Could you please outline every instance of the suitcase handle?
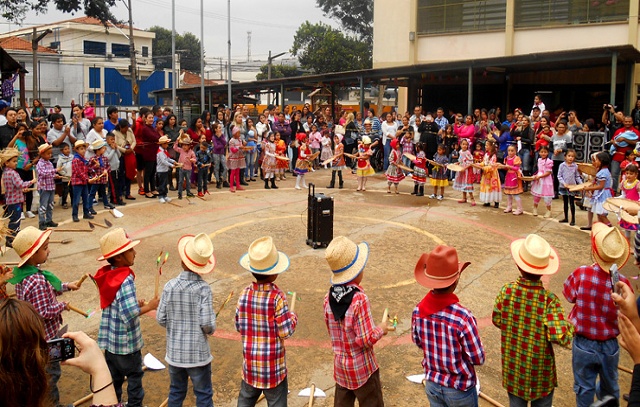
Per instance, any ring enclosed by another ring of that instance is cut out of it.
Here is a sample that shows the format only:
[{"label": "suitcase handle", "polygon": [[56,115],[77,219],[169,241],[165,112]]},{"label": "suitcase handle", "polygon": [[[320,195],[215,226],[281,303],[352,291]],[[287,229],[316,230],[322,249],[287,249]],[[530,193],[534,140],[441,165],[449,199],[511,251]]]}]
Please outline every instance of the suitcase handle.
[{"label": "suitcase handle", "polygon": [[311,183],[309,183],[309,187],[308,192],[309,190],[309,196],[315,196],[315,184]]}]

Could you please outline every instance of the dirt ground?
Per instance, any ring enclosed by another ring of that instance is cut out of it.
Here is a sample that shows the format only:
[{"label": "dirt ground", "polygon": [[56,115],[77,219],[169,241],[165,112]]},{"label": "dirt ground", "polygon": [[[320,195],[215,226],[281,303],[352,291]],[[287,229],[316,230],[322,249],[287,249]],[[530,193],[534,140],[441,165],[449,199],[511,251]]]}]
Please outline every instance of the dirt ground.
[{"label": "dirt ground", "polygon": [[[507,394],[501,386],[500,332],[490,323],[493,301],[502,285],[517,278],[518,273],[510,258],[509,242],[535,232],[547,239],[558,251],[562,269],[544,283],[561,298],[567,315],[571,307],[561,295],[563,281],[577,266],[590,263],[589,234],[556,221],[562,218],[562,201],[553,201],[554,219],[534,217],[529,213],[519,217],[505,214],[499,209],[456,203],[461,194],[448,188],[443,202],[409,195],[414,186],[408,179],[401,183],[401,195],[386,194],[386,181],[381,173],[369,180],[367,192],[355,192],[356,176],[346,175],[346,189],[325,190],[331,172],[322,169],[307,176],[307,181],[318,184],[317,190],[335,197],[334,236],[345,235],[355,241],[367,241],[372,249],[362,283],[371,301],[374,318],[379,321],[386,307],[398,320],[398,326],[376,345],[386,406],[429,405],[422,386],[409,382],[404,376],[421,373],[421,351],[411,342],[410,323],[412,310],[428,291],[413,281],[413,268],[419,256],[441,243],[455,246],[462,261],[471,261],[472,265],[463,273],[456,293],[477,318],[486,354],[486,363],[477,369],[483,392],[504,405],[508,404]],[[276,282],[285,292],[296,291],[299,298],[296,306],[299,322],[295,335],[286,343],[291,406],[304,406],[307,400],[296,395],[312,383],[326,392],[327,398],[315,401],[317,406],[333,405],[333,360],[323,316],[322,305],[331,273],[324,258],[324,249],[315,250],[305,244],[307,192],[293,189],[295,181],[290,177],[276,190],[264,190],[261,182],[251,183],[247,191],[232,194],[227,190],[212,190],[205,200],[174,200],[180,207],[141,198],[121,209],[125,216],[119,219],[106,212],[99,213],[96,220],[107,218],[117,226],[123,226],[133,238],[141,239],[134,267],[139,299],[153,296],[157,253],[168,250],[170,255],[161,278],[163,283],[180,273],[180,261],[175,249],[179,236],[203,232],[211,234],[218,262],[216,269],[205,278],[213,290],[216,311],[232,291],[232,299],[220,313],[216,334],[212,337],[214,402],[217,407],[235,406],[241,378],[242,355],[239,337],[234,328],[234,309],[239,293],[252,279],[239,265],[238,260],[253,240],[263,235],[273,235],[279,249],[290,256],[291,266]],[[54,232],[51,239],[74,239],[68,244],[53,244],[46,268],[55,272],[65,281],[73,281],[86,272],[94,273],[99,267],[99,238],[108,230],[98,228],[90,233]],[[88,320],[75,313],[64,313],[64,319],[70,330],[84,330],[95,339],[100,319],[98,292],[90,282],[79,291],[60,297],[83,309],[96,311]],[[575,405],[570,349],[555,347],[559,382],[554,401],[556,407]],[[59,385],[63,403],[70,403],[88,394],[88,377],[76,369],[65,367]],[[141,316],[144,343],[143,354],[149,352],[164,361],[165,330],[156,323],[152,314]],[[169,378],[166,370],[146,372],[144,380],[146,406],[159,406],[168,395]],[[88,227],[85,223],[69,223],[70,211],[57,207],[53,218],[71,228]],[[621,392],[628,392],[632,375],[620,371]],[[638,272],[631,260],[621,272],[628,276],[636,276]],[[621,350],[620,365],[632,368],[633,364],[626,351]],[[532,198],[527,193],[523,197],[526,211],[531,209]],[[578,226],[586,224],[586,212],[578,211]],[[184,406],[195,406],[195,398],[189,393]],[[17,257],[10,249],[5,260],[13,260]],[[25,220],[22,225],[35,224],[34,220]],[[490,405],[481,399],[481,406]]]}]

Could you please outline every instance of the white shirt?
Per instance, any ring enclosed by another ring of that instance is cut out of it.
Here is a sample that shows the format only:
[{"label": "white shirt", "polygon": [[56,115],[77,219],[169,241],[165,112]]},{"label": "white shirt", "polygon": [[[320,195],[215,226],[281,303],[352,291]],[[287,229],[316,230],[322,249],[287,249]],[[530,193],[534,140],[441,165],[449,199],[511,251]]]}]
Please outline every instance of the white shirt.
[{"label": "white shirt", "polygon": [[5,115],[1,115],[0,113],[0,126],[6,125],[8,122],[8,120],[7,120]]},{"label": "white shirt", "polygon": [[96,155],[95,154],[91,146],[91,144],[97,140],[105,140],[106,138],[107,132],[104,128],[101,135],[97,133],[94,129],[91,129],[87,135],[86,134],[85,142],[89,144],[89,145],[86,150],[85,155],[85,159],[89,159]]},{"label": "white shirt", "polygon": [[396,133],[398,129],[398,126],[396,122],[392,122],[391,124],[386,121],[385,121],[381,124],[382,136],[382,146],[386,145],[386,143],[391,137],[391,139],[395,138]]},{"label": "white shirt", "polygon": [[541,104],[534,104],[532,107],[532,108],[531,112],[529,116],[532,117],[533,115],[533,109],[534,107],[538,107],[540,110],[540,117],[542,116],[542,112],[545,110],[546,110],[545,104],[542,102],[539,103]]}]

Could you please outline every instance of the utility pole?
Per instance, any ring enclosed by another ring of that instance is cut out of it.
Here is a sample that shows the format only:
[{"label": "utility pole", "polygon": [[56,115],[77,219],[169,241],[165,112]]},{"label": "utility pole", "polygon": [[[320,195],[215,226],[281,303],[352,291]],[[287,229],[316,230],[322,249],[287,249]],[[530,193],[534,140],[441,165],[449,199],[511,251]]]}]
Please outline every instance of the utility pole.
[{"label": "utility pole", "polygon": [[232,87],[231,83],[232,79],[231,56],[231,0],[228,0],[228,59],[228,73],[227,71],[228,77],[227,89],[228,93],[228,107],[233,110],[232,99]]},{"label": "utility pole", "polygon": [[172,50],[171,54],[172,62],[172,113],[177,114],[176,108],[177,88],[177,83],[176,58],[176,44],[175,40],[176,36],[175,25],[175,0],[172,0],[172,33],[171,42]]},{"label": "utility pole", "polygon": [[247,62],[251,62],[251,41],[252,31],[247,31]]},{"label": "utility pole", "polygon": [[52,30],[48,29],[38,35],[36,27],[33,28],[32,38],[33,70],[33,99],[39,99],[39,83],[38,60],[38,44],[47,34],[52,33]]},{"label": "utility pole", "polygon": [[201,0],[200,3],[201,30],[200,47],[200,60],[201,92],[201,112],[205,110],[205,93],[204,86],[205,88],[204,75],[204,0]]},{"label": "utility pole", "polygon": [[219,58],[220,68],[220,80],[224,79],[223,78],[223,64],[222,57]]},{"label": "utility pole", "polygon": [[139,90],[137,82],[136,54],[133,33],[132,3],[132,1],[128,0],[129,26],[130,57],[131,71],[132,100],[132,105],[137,107],[138,103],[138,96]]}]

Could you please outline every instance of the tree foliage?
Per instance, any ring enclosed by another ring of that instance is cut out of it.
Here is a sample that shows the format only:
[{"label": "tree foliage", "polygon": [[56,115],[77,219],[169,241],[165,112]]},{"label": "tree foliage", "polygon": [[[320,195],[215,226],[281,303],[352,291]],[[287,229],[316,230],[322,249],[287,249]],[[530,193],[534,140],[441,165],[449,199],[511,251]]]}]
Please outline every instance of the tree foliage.
[{"label": "tree foliage", "polygon": [[[200,74],[200,40],[193,34],[188,32],[183,35],[176,33],[176,50],[180,50],[180,64],[181,68],[196,73]],[[148,30],[155,33],[156,37],[153,41],[152,50],[154,57],[154,62],[157,69],[166,69],[171,68],[171,54],[172,50],[171,43],[171,30],[158,26],[153,26]]]},{"label": "tree foliage", "polygon": [[97,18],[106,24],[107,21],[118,22],[110,10],[115,6],[116,0],[0,0],[0,13],[3,18],[13,23],[20,24],[24,21],[27,12],[33,10],[40,14],[44,14],[50,9],[54,8],[62,12],[74,14],[84,9],[85,15]]},{"label": "tree foliage", "polygon": [[316,0],[316,3],[323,12],[325,16],[335,19],[341,23],[341,28],[346,31],[356,34],[359,39],[369,44],[372,44],[373,38],[373,0]]},{"label": "tree foliage", "polygon": [[[301,76],[302,72],[295,66],[287,65],[272,65],[272,69],[271,76],[272,79],[278,78],[291,77]],[[268,79],[268,65],[266,64],[260,67],[260,72],[256,76],[256,80],[264,80]]]},{"label": "tree foliage", "polygon": [[348,36],[324,23],[312,24],[307,20],[298,29],[294,37],[294,43],[289,53],[297,56],[302,68],[318,73],[338,72],[371,68],[372,60],[370,44]]}]

